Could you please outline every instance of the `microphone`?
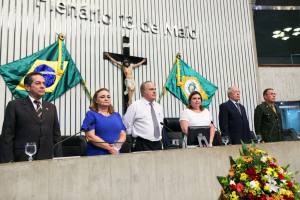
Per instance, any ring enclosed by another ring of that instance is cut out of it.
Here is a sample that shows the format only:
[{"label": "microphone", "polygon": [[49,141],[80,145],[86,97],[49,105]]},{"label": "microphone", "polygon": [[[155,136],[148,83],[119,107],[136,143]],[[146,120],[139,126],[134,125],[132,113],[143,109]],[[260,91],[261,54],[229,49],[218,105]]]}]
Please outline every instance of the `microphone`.
[{"label": "microphone", "polygon": [[76,132],[74,135],[67,137],[64,139],[60,141],[59,141],[53,145],[52,150],[53,156],[54,158],[54,152],[58,145],[76,136],[82,132],[83,131],[78,131],[80,132]]}]

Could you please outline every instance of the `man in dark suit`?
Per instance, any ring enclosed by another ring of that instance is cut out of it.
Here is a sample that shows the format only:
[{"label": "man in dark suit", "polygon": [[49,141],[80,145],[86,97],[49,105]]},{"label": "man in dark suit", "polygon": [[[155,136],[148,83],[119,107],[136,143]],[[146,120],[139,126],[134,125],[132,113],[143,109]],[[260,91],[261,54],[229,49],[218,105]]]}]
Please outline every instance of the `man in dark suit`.
[{"label": "man in dark suit", "polygon": [[0,138],[0,154],[1,162],[23,161],[28,160],[28,156],[25,153],[25,146],[27,142],[35,142],[37,146],[37,152],[33,158],[37,160],[45,159],[49,159],[53,157],[53,144],[59,141],[60,135],[60,129],[58,121],[56,108],[53,104],[43,101],[42,97],[45,93],[45,80],[42,74],[37,72],[32,72],[25,77],[24,82],[25,87],[28,92],[28,97],[21,99],[13,100],[9,102],[6,108],[1,137]]},{"label": "man in dark suit", "polygon": [[226,102],[221,104],[219,108],[219,124],[221,129],[222,135],[226,135],[230,137],[230,140],[232,144],[241,144],[241,140],[245,143],[249,143],[253,138],[251,133],[250,132],[249,124],[248,120],[244,106],[239,103],[238,103],[240,99],[240,92],[238,87],[234,86],[228,88],[228,94],[229,100]]},{"label": "man in dark suit", "polygon": [[262,135],[262,140],[266,142],[272,142],[281,141],[283,140],[282,129],[282,125],[281,114],[279,108],[275,104],[276,98],[276,94],[273,88],[268,88],[264,90],[263,95],[265,102],[264,102],[256,107],[254,114],[254,121],[255,129],[257,136],[258,134]]}]

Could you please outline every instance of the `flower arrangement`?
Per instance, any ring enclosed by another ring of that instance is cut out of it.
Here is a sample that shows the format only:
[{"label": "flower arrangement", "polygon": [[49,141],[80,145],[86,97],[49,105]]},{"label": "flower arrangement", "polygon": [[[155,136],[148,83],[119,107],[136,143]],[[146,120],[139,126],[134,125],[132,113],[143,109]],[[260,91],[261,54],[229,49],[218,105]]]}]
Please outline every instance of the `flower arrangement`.
[{"label": "flower arrangement", "polygon": [[225,200],[235,200],[239,199],[244,200],[248,199],[251,200],[277,200],[281,199],[288,200],[300,199],[300,194],[299,185],[294,181],[292,176],[293,174],[287,171],[288,166],[286,167],[280,167],[277,163],[276,159],[270,156],[265,152],[254,147],[254,145],[248,147],[243,144],[240,152],[240,156],[235,160],[230,156],[230,163],[231,165],[228,176],[224,177],[217,177],[222,187],[222,191],[220,199]]}]

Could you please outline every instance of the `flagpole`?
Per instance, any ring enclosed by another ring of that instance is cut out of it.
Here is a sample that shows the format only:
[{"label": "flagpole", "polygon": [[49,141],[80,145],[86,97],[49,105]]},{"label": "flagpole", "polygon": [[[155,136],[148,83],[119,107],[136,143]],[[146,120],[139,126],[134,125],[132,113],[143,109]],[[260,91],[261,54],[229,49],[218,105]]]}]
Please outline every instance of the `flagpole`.
[{"label": "flagpole", "polygon": [[166,91],[165,84],[167,83],[165,83],[159,96],[159,98],[157,102],[160,103],[162,97],[165,95]]},{"label": "flagpole", "polygon": [[[58,65],[60,65],[61,67],[62,63],[62,43],[64,40],[64,35],[61,33],[58,34],[59,46],[58,61]],[[92,99],[91,94],[87,87],[85,82],[82,78],[81,76],[81,83],[90,100],[91,101]]]},{"label": "flagpole", "polygon": [[[159,98],[157,102],[160,103],[160,102],[162,98],[166,93],[166,86],[165,88],[167,81],[167,79],[164,85],[163,84],[162,90],[159,96]],[[181,55],[182,54],[178,53],[176,55],[175,63],[177,63],[177,60],[180,59],[181,59]],[[172,68],[171,71],[173,68],[172,66]]]},{"label": "flagpole", "polygon": [[92,97],[90,92],[87,87],[85,82],[82,78],[81,80],[81,83],[90,100],[91,101],[92,101]]}]

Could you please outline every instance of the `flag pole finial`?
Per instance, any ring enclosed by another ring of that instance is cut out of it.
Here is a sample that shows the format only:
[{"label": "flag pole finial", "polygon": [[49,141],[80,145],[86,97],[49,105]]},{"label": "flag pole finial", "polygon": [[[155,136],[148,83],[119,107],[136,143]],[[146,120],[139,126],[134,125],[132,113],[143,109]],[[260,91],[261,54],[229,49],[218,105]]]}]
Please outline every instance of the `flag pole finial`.
[{"label": "flag pole finial", "polygon": [[64,40],[64,36],[61,32],[60,34],[59,32],[58,39],[63,41]]},{"label": "flag pole finial", "polygon": [[176,58],[181,59],[181,55],[182,54],[178,53],[176,54]]}]

